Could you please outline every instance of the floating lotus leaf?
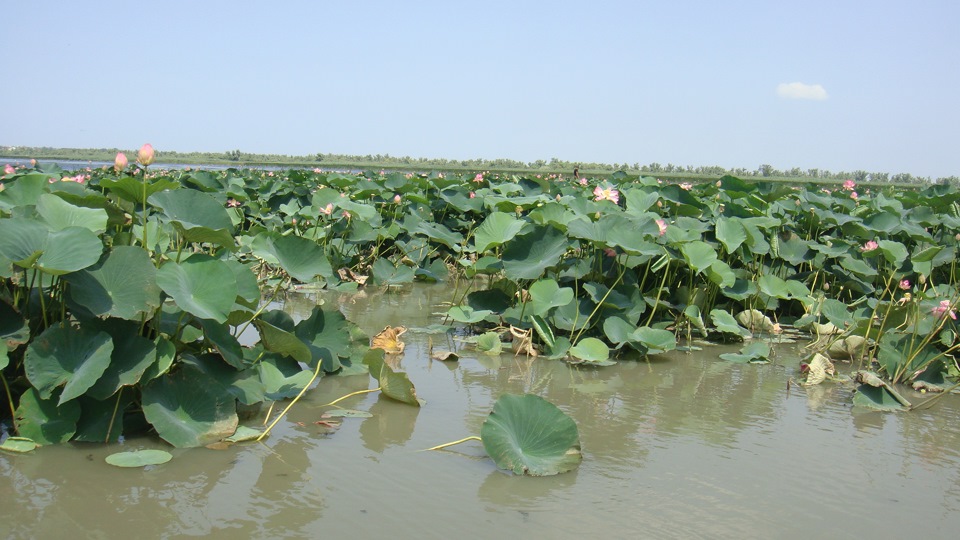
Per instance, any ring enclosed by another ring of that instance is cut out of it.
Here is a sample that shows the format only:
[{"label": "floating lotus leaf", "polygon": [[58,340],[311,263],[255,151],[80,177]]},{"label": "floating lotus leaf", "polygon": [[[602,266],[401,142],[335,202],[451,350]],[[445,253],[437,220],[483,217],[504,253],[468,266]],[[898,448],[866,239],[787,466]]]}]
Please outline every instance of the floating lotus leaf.
[{"label": "floating lotus leaf", "polygon": [[96,316],[111,316],[129,320],[138,320],[143,313],[153,312],[160,304],[160,290],[156,282],[156,270],[146,251],[139,247],[129,246],[116,246],[97,264],[81,271],[69,274],[63,277],[71,286],[68,291],[70,301],[83,307]]},{"label": "floating lotus leaf", "polygon": [[40,446],[34,441],[25,437],[9,437],[0,444],[0,450],[17,453],[25,453],[33,450]]},{"label": "floating lotus leaf", "polygon": [[256,440],[262,435],[263,431],[240,425],[237,429],[235,433],[229,437],[228,437],[223,441],[234,443]]},{"label": "floating lotus leaf", "polygon": [[197,253],[180,263],[169,261],[157,270],[157,283],[163,291],[170,295],[181,309],[201,319],[210,319],[222,323],[226,321],[237,296],[237,284],[232,269],[224,262],[204,254]]},{"label": "floating lotus leaf", "polygon": [[183,367],[176,372],[157,378],[142,387],[142,406],[145,417],[156,430],[159,436],[176,447],[191,447],[202,446],[226,438],[235,432],[238,424],[236,412],[236,399],[204,374],[192,367]]},{"label": "floating lotus leaf", "polygon": [[575,422],[552,403],[532,394],[520,395],[503,394],[497,401],[481,428],[481,439],[487,453],[499,468],[519,474],[534,476],[546,476],[570,471],[578,467],[582,459],[578,430]]},{"label": "floating lotus leaf", "polygon": [[103,332],[61,325],[56,325],[48,328],[29,345],[24,356],[24,367],[27,377],[42,399],[50,399],[54,389],[60,386],[64,387],[58,399],[61,405],[83,394],[94,385],[108,367],[114,347],[110,334]]},{"label": "floating lotus leaf", "polygon": [[731,362],[740,363],[769,363],[770,346],[766,342],[760,341],[753,341],[745,346],[737,353],[727,353],[718,355],[720,358]]},{"label": "floating lotus leaf", "polygon": [[80,407],[76,401],[70,401],[58,406],[54,399],[42,399],[36,389],[28,388],[21,396],[15,415],[19,434],[32,440],[41,445],[56,444],[70,440],[76,431],[76,425],[81,413]]},{"label": "floating lotus leaf", "polygon": [[115,453],[110,455],[105,458],[106,463],[117,467],[130,468],[134,468],[143,467],[151,465],[159,465],[167,462],[171,460],[173,456],[168,452],[162,450],[152,449],[141,450]]}]

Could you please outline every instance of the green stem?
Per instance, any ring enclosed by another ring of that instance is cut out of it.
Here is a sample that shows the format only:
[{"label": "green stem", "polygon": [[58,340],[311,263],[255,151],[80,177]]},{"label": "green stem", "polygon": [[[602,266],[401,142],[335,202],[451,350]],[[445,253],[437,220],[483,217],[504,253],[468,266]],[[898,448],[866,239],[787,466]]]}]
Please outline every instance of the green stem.
[{"label": "green stem", "polygon": [[120,402],[123,390],[122,386],[117,393],[117,399],[115,405],[108,427],[107,433],[105,438],[104,443],[110,443],[110,438],[119,407]]},{"label": "green stem", "polygon": [[371,389],[362,390],[353,392],[339,398],[329,403],[322,405],[322,407],[332,406],[348,398],[359,395],[380,391],[381,387],[378,386],[377,388]]},{"label": "green stem", "polygon": [[316,369],[312,377],[298,394],[284,409],[280,414],[265,430],[256,440],[258,442],[265,438],[273,428],[287,413],[300,398],[305,394],[307,390],[319,376],[323,362],[318,361]]},{"label": "green stem", "polygon": [[14,427],[14,431],[19,434],[19,427],[16,419],[15,408],[13,402],[11,393],[7,382],[1,371],[0,371],[0,382],[2,382],[7,398],[9,408],[11,413],[11,417]]},{"label": "green stem", "polygon": [[424,451],[428,451],[439,450],[448,447],[463,443],[468,441],[473,440],[481,441],[482,439],[477,436],[469,436],[459,440],[446,443],[439,445],[423,450]]}]

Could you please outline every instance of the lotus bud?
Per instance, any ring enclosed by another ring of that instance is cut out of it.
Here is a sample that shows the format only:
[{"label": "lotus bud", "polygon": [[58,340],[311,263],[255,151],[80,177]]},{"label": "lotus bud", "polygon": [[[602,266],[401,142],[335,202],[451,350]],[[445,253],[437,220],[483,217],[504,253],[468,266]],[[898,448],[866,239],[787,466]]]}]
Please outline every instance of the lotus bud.
[{"label": "lotus bud", "polygon": [[401,197],[399,194],[395,194],[394,198],[393,196],[393,201],[395,204],[399,204],[401,201]]},{"label": "lotus bud", "polygon": [[126,168],[128,164],[128,159],[123,152],[117,152],[115,159],[114,168],[116,173],[120,172]]},{"label": "lotus bud", "polygon": [[146,143],[138,150],[137,155],[137,160],[140,164],[144,166],[148,166],[154,162],[155,152],[151,144]]}]

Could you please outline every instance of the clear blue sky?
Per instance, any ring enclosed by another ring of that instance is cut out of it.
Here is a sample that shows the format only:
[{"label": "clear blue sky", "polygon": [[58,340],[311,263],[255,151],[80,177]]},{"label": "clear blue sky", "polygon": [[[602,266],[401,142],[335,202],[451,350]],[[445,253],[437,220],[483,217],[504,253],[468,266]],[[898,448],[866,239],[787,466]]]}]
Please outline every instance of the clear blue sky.
[{"label": "clear blue sky", "polygon": [[319,152],[425,157],[538,159],[755,168],[765,162],[781,170],[796,167],[960,177],[960,1],[938,1],[602,1],[282,1],[264,2],[192,0],[188,2],[34,1],[4,3],[0,50],[4,58],[0,88],[0,145],[135,148],[148,141],[159,150],[226,151],[304,155]]}]

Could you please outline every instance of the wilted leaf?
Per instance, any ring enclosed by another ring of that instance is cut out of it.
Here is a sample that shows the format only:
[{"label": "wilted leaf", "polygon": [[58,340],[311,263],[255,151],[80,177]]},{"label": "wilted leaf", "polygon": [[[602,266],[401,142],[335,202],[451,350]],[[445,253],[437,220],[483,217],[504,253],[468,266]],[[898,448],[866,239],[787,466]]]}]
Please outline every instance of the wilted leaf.
[{"label": "wilted leaf", "polygon": [[398,338],[408,330],[402,326],[393,327],[389,325],[371,339],[371,348],[378,348],[389,354],[398,354],[404,352],[405,344]]}]

